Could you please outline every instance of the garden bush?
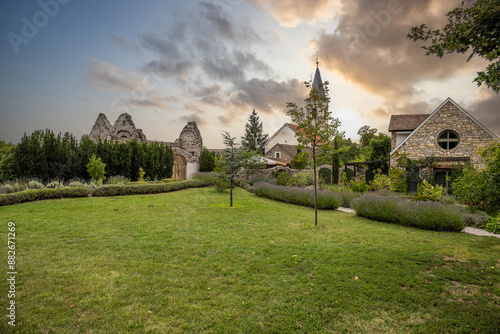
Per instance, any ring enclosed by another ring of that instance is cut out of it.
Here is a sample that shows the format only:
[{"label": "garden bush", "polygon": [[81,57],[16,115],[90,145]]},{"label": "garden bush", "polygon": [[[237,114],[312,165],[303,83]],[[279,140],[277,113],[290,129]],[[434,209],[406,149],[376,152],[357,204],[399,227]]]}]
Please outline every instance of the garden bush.
[{"label": "garden bush", "polygon": [[[309,189],[288,187],[284,186],[272,185],[268,183],[260,182],[254,185],[255,192],[258,196],[272,199],[288,203],[301,205],[310,207],[314,207],[314,189]],[[318,190],[318,209],[336,209],[340,206],[341,200],[340,196],[338,194],[328,191]]]},{"label": "garden bush", "polygon": [[28,188],[33,190],[34,189],[41,189],[45,188],[44,184],[35,180],[31,180],[33,181],[29,181],[28,186]]},{"label": "garden bush", "polygon": [[431,201],[433,202],[438,201],[435,197],[428,195],[418,195],[411,198],[411,201],[415,202],[416,201]]},{"label": "garden bush", "polygon": [[46,189],[26,190],[10,194],[6,194],[0,195],[0,206],[9,205],[40,200],[65,198],[87,197],[90,191],[86,188],[78,187],[74,187],[72,188],[64,188]]},{"label": "garden bush", "polygon": [[46,186],[46,188],[52,189],[55,188],[64,188],[64,184],[62,182],[58,181],[51,181],[53,182],[49,182]]},{"label": "garden bush", "polygon": [[406,226],[438,231],[461,231],[465,226],[465,213],[462,209],[437,202],[414,202],[405,200],[400,198],[381,196],[374,194],[368,194],[358,198],[353,201],[353,207],[357,215],[367,218]]},{"label": "garden bush", "polygon": [[106,185],[95,188],[91,193],[92,196],[100,197],[103,196],[121,196],[130,195],[163,193],[178,190],[195,187],[200,187],[207,186],[208,182],[190,179],[192,180],[175,182],[152,184],[145,183],[141,184],[125,185]]},{"label": "garden bush", "polygon": [[256,175],[258,176],[252,176],[254,177],[250,178],[249,184],[253,186],[255,184],[259,182],[268,182],[272,180],[275,180],[275,178],[271,176],[262,176]]},{"label": "garden bush", "polygon": [[286,184],[287,186],[302,187],[308,186],[313,184],[314,183],[313,176],[306,173],[300,172],[302,173],[298,173],[289,179]]},{"label": "garden bush", "polygon": [[361,193],[345,190],[343,191],[337,192],[341,199],[341,206],[344,207],[348,208],[352,208],[352,201],[357,198],[363,195]]},{"label": "garden bush", "polygon": [[363,180],[358,180],[360,181],[353,180],[352,184],[351,182],[351,187],[352,191],[362,193],[367,191],[368,190],[368,186],[366,182]]},{"label": "garden bush", "polygon": [[131,181],[129,179],[123,176],[117,175],[115,176],[110,176],[107,180],[107,184],[127,184]]},{"label": "garden bush", "polygon": [[291,178],[291,177],[288,173],[284,172],[279,172],[276,179],[277,185],[282,186],[287,186],[289,181]]}]

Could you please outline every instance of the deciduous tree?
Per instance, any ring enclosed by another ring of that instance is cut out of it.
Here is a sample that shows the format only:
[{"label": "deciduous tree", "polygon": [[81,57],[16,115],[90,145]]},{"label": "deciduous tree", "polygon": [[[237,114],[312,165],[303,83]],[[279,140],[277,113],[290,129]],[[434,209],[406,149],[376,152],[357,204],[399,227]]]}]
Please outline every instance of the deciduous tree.
[{"label": "deciduous tree", "polygon": [[489,64],[484,71],[477,72],[477,76],[474,80],[480,86],[484,84],[493,90],[498,93],[500,89],[500,62],[499,58],[500,48],[500,0],[467,0],[462,2],[462,6],[455,9],[447,13],[448,23],[441,29],[431,29],[425,24],[418,26],[412,27],[407,37],[414,41],[430,41],[430,45],[425,45],[421,47],[426,50],[426,55],[435,55],[441,58],[446,54],[453,53],[470,53],[467,62],[476,55],[489,61]]}]

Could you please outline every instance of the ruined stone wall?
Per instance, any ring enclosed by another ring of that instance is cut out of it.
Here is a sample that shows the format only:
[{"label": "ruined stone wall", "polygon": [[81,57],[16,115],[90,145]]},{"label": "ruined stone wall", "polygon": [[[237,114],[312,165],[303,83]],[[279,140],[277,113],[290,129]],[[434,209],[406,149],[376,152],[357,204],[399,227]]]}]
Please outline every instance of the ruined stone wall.
[{"label": "ruined stone wall", "polygon": [[[409,159],[416,160],[431,157],[452,159],[455,158],[470,158],[471,163],[480,168],[484,168],[484,162],[480,156],[479,151],[487,147],[495,141],[493,137],[452,103],[448,102],[414,133],[406,141],[391,157],[391,166],[397,165],[397,153],[406,155]],[[440,147],[437,140],[441,133],[447,130],[455,131],[459,137],[459,142],[457,146],[450,150],[446,150]]]},{"label": "ruined stone wall", "polygon": [[173,146],[181,149],[188,153],[188,156],[185,157],[188,162],[199,162],[199,160],[203,146],[203,141],[199,130],[195,121],[191,121],[183,129],[178,139],[174,142]]},{"label": "ruined stone wall", "polygon": [[131,116],[126,113],[120,115],[112,127],[111,124],[107,118],[103,113],[100,113],[90,133],[90,138],[96,141],[100,139],[103,140],[118,140],[127,141],[136,139],[142,142],[147,141],[146,137],[141,129],[136,128]]}]

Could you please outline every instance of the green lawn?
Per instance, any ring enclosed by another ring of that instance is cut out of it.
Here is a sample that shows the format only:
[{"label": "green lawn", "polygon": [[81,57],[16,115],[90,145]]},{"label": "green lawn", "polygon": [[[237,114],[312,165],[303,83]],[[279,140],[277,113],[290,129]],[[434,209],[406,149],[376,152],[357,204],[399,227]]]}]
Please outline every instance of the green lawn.
[{"label": "green lawn", "polygon": [[[351,214],[334,211],[319,211],[319,227],[313,227],[314,210],[260,198],[241,189],[235,190],[235,207],[229,208],[229,196],[204,187],[157,195],[53,200],[0,207],[0,271],[3,278],[0,287],[0,333],[350,333],[475,333],[498,333],[500,326],[500,239],[463,234],[419,230],[362,219]],[[15,332],[7,323],[8,292],[7,273],[7,224],[10,220],[16,224],[17,295]]]}]

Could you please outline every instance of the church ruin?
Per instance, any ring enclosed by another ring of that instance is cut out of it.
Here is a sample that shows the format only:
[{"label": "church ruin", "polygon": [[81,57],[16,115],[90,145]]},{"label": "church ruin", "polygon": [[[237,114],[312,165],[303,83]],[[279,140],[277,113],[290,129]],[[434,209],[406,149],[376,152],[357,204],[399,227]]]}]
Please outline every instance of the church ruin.
[{"label": "church ruin", "polygon": [[[181,179],[186,179],[199,171],[199,161],[203,145],[202,137],[195,121],[191,121],[184,127],[179,136],[174,142],[165,142],[172,147],[174,155],[174,165],[172,178]],[[115,140],[124,141],[137,140],[141,142],[146,142],[147,140],[142,130],[136,128],[131,116],[126,113],[120,115],[112,127],[105,114],[100,113],[90,133],[89,137],[94,141],[103,140]]]}]

